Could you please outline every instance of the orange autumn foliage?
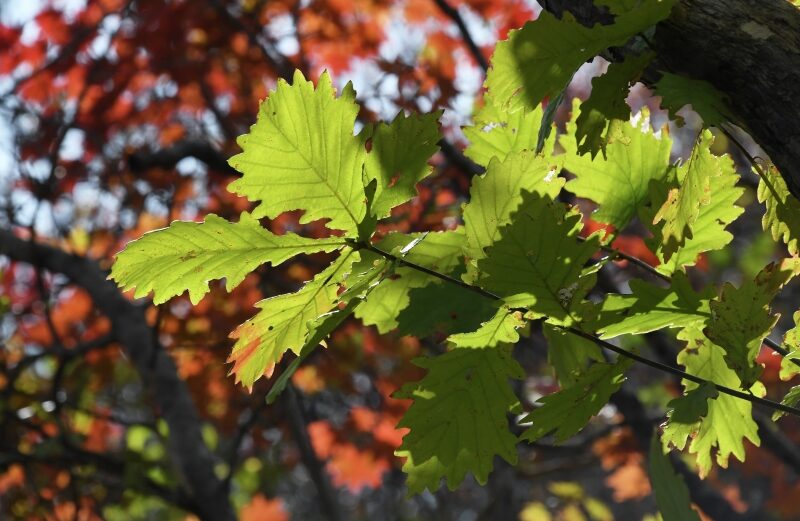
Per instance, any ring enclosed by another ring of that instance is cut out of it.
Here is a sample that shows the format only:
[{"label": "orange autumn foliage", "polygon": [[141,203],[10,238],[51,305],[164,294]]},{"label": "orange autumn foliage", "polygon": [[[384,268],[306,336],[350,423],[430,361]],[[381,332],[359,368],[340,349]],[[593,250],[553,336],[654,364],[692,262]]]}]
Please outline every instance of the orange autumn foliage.
[{"label": "orange autumn foliage", "polygon": [[239,517],[240,521],[289,521],[290,517],[284,508],[283,502],[279,499],[270,499],[261,494],[256,494],[247,505],[242,508]]}]

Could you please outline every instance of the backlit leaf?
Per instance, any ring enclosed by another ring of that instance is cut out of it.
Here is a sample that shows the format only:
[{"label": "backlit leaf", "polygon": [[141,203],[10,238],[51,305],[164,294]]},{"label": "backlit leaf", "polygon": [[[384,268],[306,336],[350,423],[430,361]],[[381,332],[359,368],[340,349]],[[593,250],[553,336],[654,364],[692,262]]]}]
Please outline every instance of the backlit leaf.
[{"label": "backlit leaf", "polygon": [[228,359],[228,363],[234,363],[230,373],[235,375],[237,383],[241,382],[246,387],[251,388],[254,382],[262,376],[271,376],[276,364],[288,349],[299,355],[310,334],[309,324],[322,315],[332,310],[337,299],[338,284],[357,258],[357,254],[351,251],[340,256],[336,261],[296,292],[279,295],[263,300],[256,305],[261,309],[256,315],[239,326],[230,335],[236,342]]},{"label": "backlit leaf", "polygon": [[533,424],[522,433],[521,438],[530,441],[536,441],[552,432],[557,443],[562,443],[583,429],[590,419],[600,411],[625,380],[624,373],[632,363],[627,357],[613,364],[605,363],[595,363],[571,386],[539,399],[539,406],[522,420],[523,424]]},{"label": "backlit leaf", "polygon": [[786,332],[783,339],[783,345],[791,351],[781,359],[780,380],[789,380],[800,373],[800,343],[800,311],[796,311],[793,316],[794,327]]},{"label": "backlit leaf", "polygon": [[249,214],[243,212],[239,222],[233,223],[210,213],[202,223],[175,221],[167,228],[147,233],[137,240],[131,242],[118,254],[110,275],[124,291],[136,287],[135,297],[142,297],[153,291],[155,304],[159,304],[188,290],[191,301],[195,304],[208,292],[208,281],[225,278],[227,291],[231,291],[252,271],[263,263],[277,265],[301,253],[330,252],[342,247],[345,243],[340,239],[308,239],[292,233],[277,236],[264,228]]},{"label": "backlit leaf", "polygon": [[605,157],[598,155],[593,159],[588,155],[580,155],[576,141],[576,127],[570,123],[567,133],[560,140],[566,151],[564,167],[576,176],[566,184],[566,189],[578,196],[592,200],[600,206],[591,216],[594,220],[613,225],[616,229],[621,230],[636,216],[637,209],[650,198],[650,182],[664,180],[671,168],[669,159],[672,142],[665,131],[658,138],[652,131],[647,114],[641,113],[637,123],[617,122],[613,132],[609,137]]},{"label": "backlit leaf", "polygon": [[622,45],[631,37],[668,16],[675,2],[671,0],[649,0],[617,16],[613,24],[588,28],[576,22],[569,13],[565,13],[562,19],[558,19],[548,11],[542,11],[536,20],[528,23],[520,29],[509,33],[508,39],[497,44],[492,58],[485,85],[501,110],[534,109],[546,98],[556,96],[567,84],[576,70],[586,61],[609,47]]},{"label": "backlit leaf", "polygon": [[582,287],[579,280],[585,264],[599,248],[599,239],[597,235],[581,241],[577,236],[582,227],[581,216],[577,211],[566,211],[564,205],[553,201],[549,198],[526,193],[519,210],[512,215],[511,222],[499,231],[500,239],[487,249],[487,258],[479,260],[478,267],[481,274],[480,286],[502,297],[505,303],[511,307],[528,307],[532,312],[531,316],[545,316],[558,320],[567,320],[573,312],[573,305],[581,300],[589,288]]},{"label": "backlit leaf", "polygon": [[346,87],[342,96],[337,98],[330,76],[323,72],[316,89],[298,70],[291,85],[280,79],[277,87],[261,105],[257,121],[237,142],[243,151],[229,159],[229,164],[244,175],[229,185],[228,189],[253,201],[260,201],[254,212],[256,217],[267,216],[273,218],[289,210],[305,210],[300,223],[306,223],[320,219],[330,219],[326,226],[354,235],[366,212],[367,204],[361,175],[366,151],[360,140],[353,133],[358,107],[351,86]]},{"label": "backlit leaf", "polygon": [[437,142],[440,138],[438,123],[441,112],[407,116],[401,111],[391,123],[378,123],[371,137],[371,148],[364,166],[367,183],[372,180],[378,180],[371,206],[375,216],[379,219],[389,216],[391,209],[417,196],[416,184],[432,173],[432,168],[427,162],[438,150]]},{"label": "backlit leaf", "polygon": [[[781,404],[793,407],[800,403],[800,385],[793,387],[789,390],[781,401]],[[772,416],[772,420],[776,421],[786,414],[785,412],[780,410],[776,410]]]},{"label": "backlit leaf", "polygon": [[642,334],[670,327],[686,327],[704,324],[710,317],[709,301],[712,295],[708,292],[698,293],[692,287],[688,278],[682,273],[676,273],[672,280],[670,287],[664,288],[635,279],[630,281],[631,294],[627,295],[609,294],[601,305],[599,315],[595,324],[597,331],[603,339],[607,339],[626,334]]},{"label": "backlit leaf", "polygon": [[[410,304],[409,292],[415,288],[419,288],[432,284],[444,284],[441,280],[412,268],[400,266],[393,266],[391,276],[385,277],[373,288],[356,310],[355,315],[362,320],[365,325],[375,325],[382,334],[398,327],[398,314]],[[389,235],[376,245],[383,250],[399,252],[402,248],[416,239],[420,239],[402,259],[447,275],[457,266],[463,263],[462,252],[466,240],[462,229],[452,231],[406,235],[397,233]],[[379,269],[388,269],[389,262],[370,251],[362,251],[363,262],[372,263]]]},{"label": "backlit leaf", "polygon": [[[737,204],[745,189],[736,185],[740,177],[736,171],[733,162],[728,155],[717,158],[721,167],[719,174],[710,181],[710,199],[708,204],[701,206],[696,219],[691,226],[692,238],[685,238],[683,245],[674,252],[667,262],[664,250],[664,241],[661,227],[650,226],[653,237],[647,240],[648,245],[654,250],[661,263],[657,268],[662,273],[671,274],[687,266],[694,265],[701,253],[722,249],[732,240],[734,236],[725,229],[745,211]],[[659,203],[667,198],[670,184],[653,187],[652,193],[658,197]],[[645,222],[653,222],[649,214]]]},{"label": "backlit leaf", "polygon": [[519,339],[519,334],[517,330],[523,326],[524,322],[520,312],[513,312],[504,306],[499,308],[494,317],[483,323],[476,331],[468,333],[459,333],[448,337],[448,340],[458,347],[465,348],[475,348],[496,347],[499,343],[515,344]]},{"label": "backlit leaf", "polygon": [[[536,151],[538,137],[543,116],[543,111],[541,105],[537,105],[534,109],[511,112],[498,109],[492,96],[487,93],[484,97],[484,105],[474,116],[473,125],[464,128],[464,135],[470,141],[464,152],[466,156],[484,167],[488,167],[492,159],[496,157],[501,163],[512,153],[526,151]],[[555,139],[555,132],[544,148],[542,155],[549,156],[552,150]]]},{"label": "backlit leaf", "polygon": [[470,201],[463,207],[467,245],[465,252],[473,263],[487,256],[484,250],[500,238],[500,228],[509,223],[512,215],[522,202],[523,192],[532,192],[554,199],[564,184],[564,179],[557,175],[561,167],[560,160],[538,156],[530,151],[510,153],[504,160],[494,159],[490,162],[485,174],[473,178],[470,193]]},{"label": "backlit leaf", "polygon": [[629,88],[639,77],[652,58],[652,54],[630,55],[622,62],[617,62],[610,64],[606,72],[592,80],[592,90],[588,99],[581,104],[579,116],[575,119],[575,140],[577,144],[577,154],[582,155],[588,153],[591,159],[601,150],[606,154],[606,147],[611,137],[610,126],[613,120],[627,120],[630,116],[630,107],[626,104]]},{"label": "backlit leaf", "polygon": [[[728,461],[731,455],[743,462],[745,455],[745,438],[757,446],[760,444],[757,425],[752,416],[752,404],[748,401],[720,393],[717,398],[708,402],[708,414],[702,417],[693,429],[690,436],[685,437],[686,429],[676,431],[676,438],[665,438],[664,443],[672,443],[679,449],[683,449],[689,437],[689,452],[696,455],[698,467],[702,476],[708,475],[714,461],[723,468],[727,467]],[[679,354],[677,360],[689,374],[735,389],[741,387],[741,382],[735,372],[728,367],[724,359],[724,350],[706,338],[699,328],[693,327],[685,329],[679,333],[678,338],[687,342],[686,346]],[[763,396],[765,392],[763,385],[758,382],[749,389],[755,396]],[[687,393],[698,387],[696,383],[684,379],[683,384]]]},{"label": "backlit leaf", "polygon": [[517,461],[516,438],[509,430],[507,414],[518,402],[509,384],[509,378],[521,379],[525,374],[506,348],[500,347],[489,349],[455,349],[434,358],[418,359],[415,363],[428,371],[424,379],[406,385],[395,397],[414,400],[398,426],[410,428],[396,454],[407,459],[402,469],[408,474],[408,493],[417,493],[427,488],[433,491],[439,487],[440,479],[444,477],[449,488],[454,489],[470,471],[481,484],[485,483],[497,454],[513,465]]},{"label": "backlit leaf", "polygon": [[685,446],[686,442],[697,430],[701,419],[708,415],[708,405],[709,401],[717,398],[719,394],[715,387],[710,384],[701,384],[681,396],[670,401],[668,405],[670,409],[667,413],[667,421],[663,428],[662,439],[665,451],[669,449],[669,445],[671,444],[682,450]]},{"label": "backlit leaf", "polygon": [[575,384],[588,368],[591,362],[603,362],[604,358],[600,348],[594,343],[581,337],[569,333],[545,323],[543,327],[543,332],[548,344],[548,360],[553,369],[558,380],[562,387],[569,387]]},{"label": "backlit leaf", "polygon": [[764,268],[754,279],[746,281],[738,288],[729,283],[724,284],[720,297],[711,301],[710,305],[712,313],[705,332],[709,339],[725,350],[725,359],[730,367],[737,373],[744,388],[749,388],[761,374],[762,366],[756,363],[756,359],[761,350],[763,340],[768,334],[780,316],[771,314],[769,304],[780,289],[784,285],[800,271],[800,259],[787,259],[780,263],[773,263]]},{"label": "backlit leaf", "polygon": [[800,202],[790,193],[785,181],[774,167],[770,167],[765,173],[765,178],[760,179],[758,189],[758,200],[766,205],[766,211],[762,219],[763,229],[769,232],[776,241],[782,241],[787,247],[790,254],[795,255],[800,254]]},{"label": "backlit leaf", "polygon": [[686,105],[691,105],[692,109],[700,115],[704,122],[705,126],[718,126],[727,121],[735,120],[727,106],[725,95],[720,92],[707,82],[700,80],[692,79],[665,72],[662,77],[655,85],[655,94],[662,97],[662,106],[669,110],[671,118],[679,118],[676,113]]},{"label": "backlit leaf", "polygon": [[663,245],[662,250],[664,259],[667,260],[693,236],[693,228],[699,216],[701,207],[709,204],[711,200],[711,184],[720,178],[732,166],[728,157],[718,157],[712,154],[709,148],[713,141],[713,135],[706,129],[694,147],[687,163],[679,168],[677,172],[678,187],[670,189],[666,200],[655,216],[653,223],[664,222],[661,232]]}]

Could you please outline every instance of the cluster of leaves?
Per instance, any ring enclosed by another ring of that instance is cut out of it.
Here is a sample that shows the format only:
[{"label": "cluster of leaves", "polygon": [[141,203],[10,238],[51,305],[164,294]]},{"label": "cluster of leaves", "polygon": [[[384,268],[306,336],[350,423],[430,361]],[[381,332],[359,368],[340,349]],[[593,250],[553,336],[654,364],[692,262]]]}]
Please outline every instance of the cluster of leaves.
[{"label": "cluster of leaves", "polygon": [[[207,294],[209,280],[224,279],[230,291],[263,262],[275,266],[298,254],[338,253],[332,263],[297,291],[260,301],[258,313],[233,331],[232,373],[247,388],[272,372],[287,350],[298,356],[275,381],[269,399],[276,397],[299,364],[350,314],[380,331],[422,337],[436,332],[446,336],[448,351],[416,362],[427,375],[402,387],[396,396],[414,401],[398,425],[409,429],[399,448],[411,493],[438,488],[443,477],[452,489],[470,472],[484,484],[497,456],[516,463],[518,440],[536,441],[551,434],[560,443],[577,434],[623,384],[637,354],[617,346],[618,358],[604,358],[596,346],[615,347],[607,339],[663,331],[686,344],[676,359],[682,368],[684,393],[671,402],[659,445],[652,446],[651,471],[657,499],[664,511],[688,496],[663,454],[673,447],[694,453],[701,476],[733,457],[744,460],[745,442],[760,443],[750,402],[737,395],[764,396],[758,354],[777,319],[769,305],[782,287],[800,272],[800,260],[793,256],[766,266],[753,280],[696,290],[686,273],[703,253],[724,248],[734,237],[725,229],[745,210],[737,204],[742,194],[731,158],[712,154],[713,133],[703,129],[685,159],[671,162],[672,143],[666,129],[652,130],[646,111],[632,118],[624,99],[653,56],[635,53],[594,80],[591,97],[574,109],[566,134],[557,137],[543,101],[560,97],[577,67],[597,54],[632,40],[669,14],[675,1],[628,2],[604,0],[615,16],[614,24],[586,28],[568,17],[559,20],[546,12],[496,46],[482,104],[465,134],[470,141],[466,154],[486,170],[472,180],[469,202],[463,206],[463,226],[431,233],[377,233],[377,224],[416,194],[415,185],[432,173],[428,160],[437,150],[439,113],[399,115],[389,123],[368,124],[354,133],[359,108],[350,84],[338,96],[327,72],[314,84],[298,72],[291,83],[281,81],[260,107],[257,123],[238,141],[243,151],[229,161],[242,175],[228,189],[258,205],[232,223],[212,214],[201,223],[176,222],[129,244],[117,258],[110,276],[122,287],[160,303],[187,290],[193,303]],[[530,322],[542,326],[550,344],[550,358],[561,387],[509,427],[509,414],[523,412],[511,382],[525,375],[510,351]],[[629,294],[610,293],[600,302],[589,299],[601,266],[618,258],[610,243],[629,226],[644,226],[657,261],[645,280],[632,280]],[[776,171],[762,172],[759,199],[767,204],[763,227],[797,256],[797,206]],[[666,74],[655,88],[673,110],[690,102],[710,127],[729,117],[709,88]],[[300,224],[324,219],[328,237],[314,238],[268,232],[258,220],[301,209]],[[579,206],[561,202],[570,195],[596,204],[592,219],[607,226],[604,233],[586,234]],[[793,350],[784,369],[787,377],[795,373]],[[795,349],[797,332],[789,333],[785,341]],[[798,394],[794,388],[784,401],[791,406]]]}]

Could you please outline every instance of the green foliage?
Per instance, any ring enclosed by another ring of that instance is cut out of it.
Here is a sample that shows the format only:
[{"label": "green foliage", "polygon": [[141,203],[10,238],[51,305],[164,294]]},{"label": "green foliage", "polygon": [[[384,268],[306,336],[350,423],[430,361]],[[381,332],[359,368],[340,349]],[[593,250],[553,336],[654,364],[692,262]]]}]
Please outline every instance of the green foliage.
[{"label": "green foliage", "polygon": [[698,294],[692,287],[687,277],[681,273],[677,273],[673,278],[669,287],[658,287],[636,279],[630,282],[631,294],[627,295],[610,294],[600,306],[598,316],[593,325],[602,338],[607,339],[626,334],[642,334],[666,328],[683,328],[703,324],[710,316],[709,302],[711,295]]},{"label": "green foliage", "polygon": [[[509,112],[498,109],[492,97],[487,95],[484,99],[484,106],[475,114],[473,125],[464,128],[464,135],[469,140],[469,144],[464,151],[465,155],[480,165],[488,167],[492,158],[498,158],[502,163],[511,153],[536,150],[540,126],[543,116],[542,108],[539,104],[532,110],[521,110],[513,112]],[[545,156],[549,156],[552,151],[555,136],[554,134],[543,151]]]},{"label": "green foliage", "polygon": [[297,71],[291,85],[280,79],[276,89],[261,106],[257,121],[246,135],[239,137],[238,144],[244,151],[230,158],[229,164],[244,175],[229,185],[230,191],[261,203],[255,208],[254,215],[274,217],[291,210],[305,210],[300,223],[306,223],[319,219],[329,219],[327,227],[352,234],[367,214],[366,197],[362,179],[366,150],[361,140],[352,134],[358,110],[353,89],[349,84],[338,99],[330,77],[326,72],[321,76],[317,88]]},{"label": "green foliage", "polygon": [[[662,440],[666,446],[672,444],[679,449],[683,449],[690,437],[689,452],[696,455],[698,467],[702,475],[707,475],[714,461],[722,467],[727,467],[728,461],[731,455],[743,462],[745,454],[744,438],[755,445],[759,445],[758,427],[752,417],[752,403],[724,394],[719,394],[717,398],[708,401],[708,412],[689,428],[684,427],[671,429],[668,421]],[[724,359],[724,350],[709,340],[699,328],[686,328],[679,334],[679,338],[686,341],[687,345],[678,356],[677,362],[684,366],[689,374],[700,378],[736,389],[741,387],[741,381],[734,371],[728,367]],[[748,390],[756,396],[763,396],[765,391],[762,384],[756,383]],[[697,388],[698,384],[684,379],[683,385],[687,393]],[[705,400],[708,396],[706,391],[691,399],[696,400]],[[685,421],[681,415],[681,424],[685,426]]]},{"label": "green foliage", "polygon": [[746,389],[754,384],[761,372],[761,366],[755,363],[763,341],[777,321],[779,317],[770,313],[769,304],[781,287],[796,275],[799,265],[795,262],[786,261],[780,264],[771,264],[761,271],[754,280],[745,282],[741,287],[737,288],[727,282],[723,288],[720,297],[710,302],[712,314],[705,331],[707,337],[725,350],[725,358],[728,364],[737,374],[741,380],[741,385]]},{"label": "green foliage", "polygon": [[533,424],[520,437],[529,441],[536,441],[552,432],[557,443],[563,442],[583,429],[592,416],[596,415],[609,399],[620,387],[625,379],[624,374],[631,364],[631,359],[621,359],[616,364],[596,363],[572,385],[539,400],[540,406],[524,418],[521,422]]},{"label": "green foliage", "polygon": [[785,333],[783,340],[783,345],[790,349],[789,353],[781,361],[780,376],[781,380],[789,380],[796,375],[800,373],[800,311],[796,311],[793,316],[794,327]]},{"label": "green foliage", "polygon": [[[800,385],[791,388],[784,397],[781,401],[781,404],[790,406],[794,406],[800,403]],[[785,412],[780,410],[776,410],[772,416],[772,420],[776,421],[786,414]]]},{"label": "green foliage", "polygon": [[[362,320],[365,325],[375,325],[380,333],[385,333],[398,327],[398,316],[411,302],[410,291],[415,288],[421,288],[431,284],[439,284],[443,282],[413,268],[393,266],[391,262],[371,252],[364,251],[360,266],[371,268],[374,272],[391,270],[391,276],[385,278],[371,290],[369,295],[356,310],[356,316]],[[465,238],[463,230],[429,233],[422,236],[418,234],[409,236],[401,234],[390,234],[376,245],[386,251],[394,251],[410,244],[414,239],[420,239],[403,258],[409,261],[441,273],[448,273],[456,267],[461,259]]]},{"label": "green foliage", "polygon": [[422,288],[416,288],[409,291],[410,305],[398,314],[398,330],[408,334],[422,337],[435,332],[446,334],[466,333],[474,331],[477,325],[490,319],[496,313],[496,304],[467,289],[449,283],[447,284],[430,284]]},{"label": "green foliage", "polygon": [[668,457],[663,453],[656,437],[654,436],[651,443],[648,461],[649,472],[657,505],[664,521],[700,521],[700,517],[690,506],[689,491],[681,476],[676,473]]},{"label": "green foliage", "polygon": [[407,459],[403,469],[408,475],[409,493],[420,492],[426,488],[436,490],[442,477],[446,478],[448,486],[453,489],[461,482],[468,471],[473,473],[480,483],[485,483],[492,468],[494,456],[498,455],[510,463],[517,463],[516,438],[509,430],[507,414],[518,402],[508,382],[509,378],[521,379],[525,374],[506,348],[500,347],[485,349],[456,349],[435,358],[416,360],[417,365],[428,370],[427,374],[421,381],[407,384],[395,397],[413,399],[413,403],[398,426],[410,428],[396,454]]},{"label": "green foliage", "polygon": [[662,106],[669,110],[670,115],[682,122],[682,118],[676,114],[683,107],[689,105],[701,116],[706,126],[718,126],[727,121],[731,121],[735,119],[728,108],[725,96],[715,89],[712,85],[705,81],[692,79],[665,72],[662,77],[655,85],[655,93],[662,98]]},{"label": "green foliage", "polygon": [[142,297],[153,291],[153,302],[159,304],[188,290],[192,303],[197,304],[208,291],[208,281],[225,278],[227,291],[231,291],[255,268],[267,262],[275,266],[300,253],[330,252],[344,245],[341,239],[309,239],[290,233],[278,236],[263,227],[249,213],[242,213],[239,223],[232,223],[210,213],[203,223],[175,221],[169,228],[148,233],[127,245],[124,251],[118,255],[110,276],[125,290],[136,287],[135,297]]},{"label": "green foliage", "polygon": [[[736,204],[744,192],[744,188],[736,186],[739,177],[730,158],[718,158],[719,164],[723,167],[718,175],[710,180],[711,190],[708,203],[700,207],[696,220],[691,225],[692,236],[685,238],[683,245],[669,256],[665,250],[665,242],[662,228],[650,226],[653,237],[647,241],[662,263],[658,268],[661,273],[670,274],[695,264],[700,254],[709,251],[719,250],[732,241],[733,235],[725,229],[743,213],[744,209]],[[668,198],[670,190],[680,189],[678,182],[674,180],[666,184],[650,186],[653,199],[659,204]],[[645,222],[652,222],[652,209],[645,209],[639,213],[646,216]]]},{"label": "green foliage", "polygon": [[529,309],[528,317],[546,316],[557,321],[568,321],[588,289],[581,279],[584,265],[599,248],[599,239],[596,235],[586,240],[579,240],[578,235],[582,227],[580,215],[575,211],[566,211],[564,206],[547,197],[541,197],[524,191],[523,200],[518,211],[512,214],[511,222],[500,230],[501,238],[486,250],[487,257],[478,262],[481,286],[497,294],[511,307],[525,307]]},{"label": "green foliage", "polygon": [[664,131],[659,138],[652,132],[646,112],[640,115],[638,123],[612,122],[609,131],[606,157],[594,157],[582,154],[576,138],[583,113],[583,107],[576,120],[576,128],[570,127],[560,141],[566,151],[564,167],[576,176],[566,184],[566,189],[578,196],[594,201],[600,208],[591,216],[595,220],[612,225],[619,230],[625,228],[636,215],[637,209],[650,199],[650,183],[665,180],[671,168],[669,158],[672,142]]},{"label": "green foliage", "polygon": [[543,332],[548,344],[548,360],[553,369],[558,380],[562,387],[572,387],[576,382],[586,371],[591,362],[599,362],[604,360],[601,350],[597,345],[582,337],[569,334],[561,329],[545,323],[543,327]]},{"label": "green foliage", "polygon": [[433,172],[428,160],[438,149],[437,143],[440,137],[437,123],[442,112],[433,112],[428,114],[405,116],[401,111],[390,124],[378,123],[371,137],[371,149],[364,164],[365,186],[373,179],[377,181],[375,193],[371,201],[371,209],[378,219],[389,216],[390,210],[416,196],[416,184]]},{"label": "green foliage", "polygon": [[638,78],[652,59],[652,53],[635,56],[630,56],[622,62],[610,64],[606,73],[592,80],[592,91],[590,97],[582,103],[580,113],[575,122],[576,126],[575,137],[577,144],[577,154],[582,155],[588,153],[592,159],[601,150],[606,154],[606,147],[612,136],[611,127],[616,124],[616,120],[626,120],[630,115],[630,110],[626,103],[629,88]]},{"label": "green foliage", "polygon": [[694,147],[687,163],[678,169],[677,176],[678,186],[669,190],[666,201],[656,214],[653,223],[664,222],[661,232],[663,258],[667,260],[690,239],[694,236],[693,228],[699,217],[701,207],[708,205],[711,200],[712,186],[728,171],[732,171],[733,167],[732,162],[727,158],[721,158],[711,154],[710,147],[713,142],[713,135],[708,131],[703,131],[698,144]]},{"label": "green foliage", "polygon": [[281,295],[263,300],[256,305],[261,309],[256,315],[239,326],[230,334],[236,341],[228,361],[234,364],[231,372],[236,375],[236,380],[249,388],[262,375],[271,376],[275,365],[288,349],[299,355],[310,333],[309,325],[319,317],[331,311],[337,299],[338,284],[349,269],[357,254],[348,251],[295,293]]},{"label": "green foliage", "polygon": [[800,254],[800,202],[791,195],[785,181],[774,168],[769,168],[761,178],[758,187],[758,200],[766,205],[766,211],[762,220],[764,230],[769,232],[776,241],[780,240],[785,244],[790,254],[795,255]]},{"label": "green foliage", "polygon": [[[654,133],[645,110],[632,119],[624,97],[651,61],[650,54],[632,56],[593,81],[593,92],[558,138],[551,119],[569,80],[582,64],[610,46],[620,46],[669,14],[675,0],[604,0],[615,17],[614,24],[586,28],[567,16],[559,20],[546,12],[498,45],[487,79],[483,103],[464,133],[470,142],[465,153],[486,170],[472,179],[469,201],[463,205],[463,227],[443,231],[405,234],[392,231],[391,210],[417,196],[416,185],[431,174],[430,158],[438,151],[440,113],[398,116],[390,123],[365,124],[359,135],[353,134],[359,109],[350,85],[338,96],[326,72],[315,86],[298,73],[291,86],[283,80],[262,104],[256,124],[239,141],[243,151],[229,161],[242,175],[229,189],[258,205],[233,223],[211,214],[203,223],[178,222],[131,243],[117,257],[110,276],[138,298],[152,291],[157,305],[187,290],[193,303],[209,292],[208,281],[224,278],[229,291],[261,264],[277,265],[298,254],[335,253],[334,261],[296,291],[259,301],[257,313],[230,334],[235,341],[229,360],[237,381],[248,387],[272,371],[288,350],[298,355],[274,381],[266,400],[272,403],[304,360],[350,315],[381,332],[448,339],[449,352],[416,361],[428,374],[396,394],[413,402],[398,426],[410,429],[396,454],[404,458],[410,493],[437,489],[442,478],[454,489],[469,472],[485,484],[496,455],[515,463],[517,438],[509,431],[509,413],[523,413],[509,380],[526,376],[512,355],[512,345],[529,333],[528,321],[540,321],[548,346],[548,359],[562,388],[526,411],[522,440],[535,441],[551,433],[559,443],[579,432],[623,384],[635,354],[600,340],[663,331],[687,343],[675,361],[685,368],[682,394],[671,401],[661,440],[665,452],[672,446],[695,455],[702,476],[733,457],[744,459],[744,441],[760,443],[750,401],[735,394],[738,389],[763,397],[756,358],[775,321],[769,303],[800,268],[797,257],[781,260],[739,286],[697,287],[689,269],[706,252],[722,249],[733,239],[727,228],[744,210],[736,204],[744,199],[731,158],[711,154],[712,133],[704,131],[681,166],[671,163],[672,143],[665,129]],[[584,234],[584,207],[562,189],[597,205],[591,218],[614,228],[650,233],[644,238],[661,265],[648,269],[650,282],[630,277],[619,291],[597,283],[597,271],[612,263],[598,234]],[[763,226],[794,255],[799,254],[800,207],[777,172],[770,170],[759,184],[758,199],[766,204]],[[657,500],[666,519],[697,518],[689,508],[686,490],[658,447],[651,447],[651,472]],[[671,110],[690,102],[711,126],[729,117],[711,90],[667,74],[656,87]],[[271,232],[258,221],[302,209],[301,224],[323,219],[330,233],[320,239]],[[783,340],[792,350],[782,363],[781,378],[788,379],[800,372],[793,362],[800,359],[800,334],[795,327]],[[616,363],[606,361],[601,346],[618,352]],[[794,386],[783,402],[797,404],[800,393]]]},{"label": "green foliage", "polygon": [[486,87],[501,109],[512,112],[521,108],[535,109],[545,98],[554,97],[563,90],[574,73],[583,63],[609,47],[622,45],[633,36],[668,16],[674,4],[674,0],[651,0],[621,9],[613,25],[588,27],[578,24],[568,13],[560,20],[544,10],[535,21],[529,22],[521,29],[510,33],[508,39],[499,43],[496,47],[486,81]]},{"label": "green foliage", "polygon": [[481,324],[480,328],[473,332],[467,333],[460,333],[449,336],[448,340],[458,347],[465,348],[476,348],[495,347],[501,343],[510,344],[516,343],[519,339],[519,333],[516,331],[523,326],[524,322],[520,312],[513,312],[503,305],[491,319]]},{"label": "green foliage", "polygon": [[665,450],[667,450],[670,442],[682,448],[686,440],[696,432],[698,424],[702,418],[708,415],[708,401],[717,398],[719,394],[713,385],[706,383],[689,390],[683,395],[670,401],[668,405],[670,409],[667,413],[667,422],[664,427],[663,438]]},{"label": "green foliage", "polygon": [[530,192],[554,199],[564,185],[564,179],[558,176],[560,161],[542,156],[538,156],[531,152],[524,151],[512,153],[502,160],[495,158],[489,163],[486,173],[473,179],[470,194],[470,200],[463,209],[467,242],[466,254],[474,264],[486,257],[485,249],[491,246],[501,235],[501,228],[511,221],[512,214],[522,202],[523,192]]}]

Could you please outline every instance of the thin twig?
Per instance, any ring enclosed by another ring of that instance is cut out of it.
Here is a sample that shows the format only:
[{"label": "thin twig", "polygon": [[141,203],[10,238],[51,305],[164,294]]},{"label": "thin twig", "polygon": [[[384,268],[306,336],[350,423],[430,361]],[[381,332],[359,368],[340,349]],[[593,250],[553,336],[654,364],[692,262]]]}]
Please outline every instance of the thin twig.
[{"label": "thin twig", "polygon": [[[562,330],[590,341],[603,348],[622,356],[659,370],[699,384],[706,384],[711,385],[719,392],[776,410],[800,417],[800,409],[734,389],[690,374],[678,368],[652,360],[624,349],[574,327],[567,327],[555,326]],[[351,242],[352,247],[371,251],[387,259],[402,265],[456,285],[490,299],[500,301],[502,297],[473,285],[405,260],[370,244],[358,242]]]},{"label": "thin twig", "polygon": [[489,67],[487,60],[478,46],[475,42],[460,13],[457,9],[452,6],[445,0],[434,0],[434,2],[441,11],[457,25],[462,38],[470,53],[485,73]]},{"label": "thin twig", "polygon": [[[671,283],[671,278],[667,275],[659,271],[645,261],[639,258],[607,245],[601,245],[600,248],[604,252],[608,253],[614,257],[625,260],[641,268],[650,274],[668,283]],[[576,237],[581,241],[586,241],[586,239],[582,237]]]}]

